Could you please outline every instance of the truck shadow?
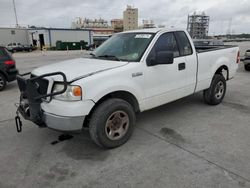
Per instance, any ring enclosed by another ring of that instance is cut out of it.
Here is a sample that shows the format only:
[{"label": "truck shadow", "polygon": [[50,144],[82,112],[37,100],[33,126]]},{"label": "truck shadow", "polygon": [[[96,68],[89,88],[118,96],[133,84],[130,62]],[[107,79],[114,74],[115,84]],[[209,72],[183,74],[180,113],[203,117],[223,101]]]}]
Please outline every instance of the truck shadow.
[{"label": "truck shadow", "polygon": [[72,140],[70,134],[67,140],[64,144],[61,150],[61,152],[65,153],[67,156],[75,160],[81,160],[100,161],[104,161],[109,155],[109,150],[106,150],[101,148],[95,144],[94,143],[91,139],[89,135],[88,131],[84,131],[81,133],[77,134],[73,134],[72,138],[73,137],[74,137]]},{"label": "truck shadow", "polygon": [[[110,150],[106,150],[101,148],[94,143],[91,139],[89,134],[87,130],[86,130],[81,133],[77,134],[63,135],[62,134],[58,137],[65,138],[60,141],[60,138],[50,144],[61,144],[62,141],[63,146],[61,150],[64,153],[69,157],[75,160],[104,161],[110,154]],[[193,95],[176,101],[156,108],[142,113],[138,115],[137,124],[143,128],[143,122],[147,121],[147,123],[151,124],[155,124],[156,120],[160,121],[164,118],[163,114],[167,114],[171,116],[171,115],[180,113],[180,105],[183,110],[187,107],[194,105],[205,106],[202,99],[202,93],[197,94]],[[160,134],[168,140],[175,143],[182,143],[186,142],[185,138],[180,134],[173,129],[166,127],[161,127]],[[133,137],[130,138],[133,139]]]},{"label": "truck shadow", "polygon": [[[197,108],[201,108],[206,107],[210,108],[211,106],[204,104],[202,95],[204,94],[201,92],[189,96],[172,102],[171,102],[158,107],[141,113],[141,114],[138,115],[137,119],[138,121],[137,122],[141,121],[142,119],[146,121],[152,122],[159,122],[167,117],[170,117],[181,113],[182,112],[188,112],[189,109]],[[182,118],[181,114],[178,118]]]}]

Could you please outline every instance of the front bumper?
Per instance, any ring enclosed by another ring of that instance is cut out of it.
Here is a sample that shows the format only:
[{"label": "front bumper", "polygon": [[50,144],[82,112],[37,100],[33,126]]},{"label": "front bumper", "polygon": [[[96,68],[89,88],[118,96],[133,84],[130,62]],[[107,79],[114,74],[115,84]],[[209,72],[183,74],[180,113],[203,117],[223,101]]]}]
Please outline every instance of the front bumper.
[{"label": "front bumper", "polygon": [[10,69],[5,73],[7,74],[7,78],[8,82],[10,82],[16,80],[16,77],[18,73],[18,70],[16,69]]},{"label": "front bumper", "polygon": [[48,128],[49,128],[61,131],[75,131],[82,130],[83,126],[83,121],[84,123],[85,116],[69,117],[64,116],[60,116],[48,113],[44,113],[43,116],[44,121]]},{"label": "front bumper", "polygon": [[[17,131],[20,132],[22,124],[18,115],[19,113],[26,119],[31,121],[36,124],[40,127],[45,127],[47,126],[46,121],[49,122],[55,122],[54,124],[58,124],[63,121],[56,122],[51,120],[56,118],[51,118],[51,116],[45,115],[44,116],[44,112],[41,108],[41,103],[48,102],[52,99],[53,96],[64,93],[66,91],[67,87],[67,82],[65,74],[61,72],[55,72],[53,73],[46,74],[39,76],[34,76],[29,78],[25,78],[31,74],[29,73],[21,75],[17,75],[17,80],[20,92],[21,92],[20,98],[20,102],[17,110],[16,123]],[[53,93],[48,92],[48,82],[45,78],[47,77],[54,76],[58,75],[62,76],[63,80],[63,84],[64,86],[63,90],[56,92],[51,92]],[[18,131],[18,127],[20,128]]]}]

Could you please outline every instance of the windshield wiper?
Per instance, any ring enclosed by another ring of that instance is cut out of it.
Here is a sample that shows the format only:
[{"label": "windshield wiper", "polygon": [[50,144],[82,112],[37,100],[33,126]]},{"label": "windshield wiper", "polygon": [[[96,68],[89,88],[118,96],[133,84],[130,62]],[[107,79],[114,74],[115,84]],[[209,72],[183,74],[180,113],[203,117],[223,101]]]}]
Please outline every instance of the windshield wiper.
[{"label": "windshield wiper", "polygon": [[108,54],[104,55],[96,56],[99,58],[110,58],[114,59],[118,61],[121,61],[121,59],[114,55],[106,55]]}]

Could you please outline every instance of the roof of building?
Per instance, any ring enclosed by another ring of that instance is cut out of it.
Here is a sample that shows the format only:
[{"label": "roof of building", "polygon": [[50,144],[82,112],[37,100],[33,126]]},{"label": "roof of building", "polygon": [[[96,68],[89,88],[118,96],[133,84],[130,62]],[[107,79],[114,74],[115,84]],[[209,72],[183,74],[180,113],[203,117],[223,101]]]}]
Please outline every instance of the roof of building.
[{"label": "roof of building", "polygon": [[0,29],[5,29],[18,30],[26,30],[28,28],[24,28],[14,27],[0,27]]},{"label": "roof of building", "polygon": [[34,28],[28,28],[28,30],[60,30],[75,31],[92,31],[92,29],[90,28],[79,29],[65,28],[51,28],[41,27],[38,27]]}]

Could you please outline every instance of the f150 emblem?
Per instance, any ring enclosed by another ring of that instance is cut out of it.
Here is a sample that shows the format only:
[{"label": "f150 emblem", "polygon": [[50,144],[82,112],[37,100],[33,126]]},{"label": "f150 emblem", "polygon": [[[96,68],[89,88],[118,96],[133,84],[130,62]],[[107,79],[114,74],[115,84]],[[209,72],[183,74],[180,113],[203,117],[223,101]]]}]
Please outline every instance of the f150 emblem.
[{"label": "f150 emblem", "polygon": [[144,74],[142,72],[138,72],[136,73],[132,73],[132,77],[136,77],[141,76]]}]

